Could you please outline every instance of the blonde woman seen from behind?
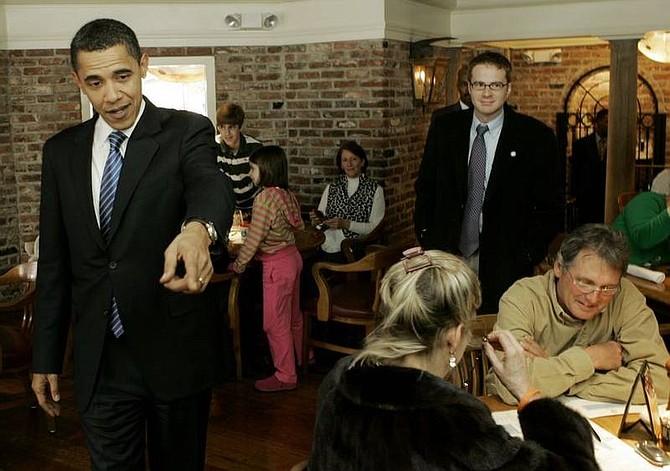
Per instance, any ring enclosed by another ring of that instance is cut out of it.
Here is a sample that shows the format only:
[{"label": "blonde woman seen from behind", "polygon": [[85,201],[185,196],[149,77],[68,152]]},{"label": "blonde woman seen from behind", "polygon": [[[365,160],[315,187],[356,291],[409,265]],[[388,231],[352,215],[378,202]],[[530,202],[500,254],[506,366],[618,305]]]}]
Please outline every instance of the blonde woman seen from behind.
[{"label": "blonde woman seen from behind", "polygon": [[[469,326],[481,299],[479,283],[475,274],[460,258],[438,250],[424,252],[417,248],[409,250],[405,259],[392,266],[384,278],[381,288],[383,318],[379,326],[366,340],[364,349],[356,357],[343,357],[326,377],[319,389],[317,417],[308,469],[313,471],[362,470],[566,470],[597,470],[589,425],[585,419],[553,399],[543,398],[530,382],[522,347],[507,331],[491,332],[484,347],[498,377],[520,399],[519,418],[526,440],[512,437],[494,422],[488,409],[479,399],[462,391],[443,379],[457,366],[471,338]],[[494,347],[505,353],[499,358],[494,351]]]}]

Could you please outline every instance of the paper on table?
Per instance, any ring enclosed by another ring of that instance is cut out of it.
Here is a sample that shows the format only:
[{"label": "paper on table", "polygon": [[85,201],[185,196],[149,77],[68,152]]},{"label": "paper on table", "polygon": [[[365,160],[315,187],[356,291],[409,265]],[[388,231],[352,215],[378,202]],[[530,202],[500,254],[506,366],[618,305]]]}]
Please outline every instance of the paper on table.
[{"label": "paper on table", "polygon": [[629,264],[627,268],[627,273],[640,278],[654,282],[658,284],[663,283],[665,279],[665,275],[663,272],[651,270],[647,268],[637,265]]},{"label": "paper on table", "polygon": [[[594,418],[615,415],[622,415],[626,405],[622,403],[613,403],[587,400],[572,396],[559,396],[557,399],[566,406],[576,411],[587,418]],[[633,413],[646,413],[646,405],[631,405],[629,411]]]},{"label": "paper on table", "polygon": [[[613,471],[647,471],[663,469],[670,470],[670,466],[660,468],[650,464],[635,452],[633,448],[594,422],[589,422],[600,438],[600,442],[594,440],[594,448],[597,461],[602,470]],[[510,435],[521,438],[523,437],[516,409],[507,411],[497,412],[492,413],[495,422],[505,428]]]}]

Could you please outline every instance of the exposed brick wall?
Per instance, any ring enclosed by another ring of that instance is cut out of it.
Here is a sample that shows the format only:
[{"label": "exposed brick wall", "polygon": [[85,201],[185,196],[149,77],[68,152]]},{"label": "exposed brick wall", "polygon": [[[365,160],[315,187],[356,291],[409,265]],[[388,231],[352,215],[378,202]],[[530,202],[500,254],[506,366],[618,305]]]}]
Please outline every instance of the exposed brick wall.
[{"label": "exposed brick wall", "polygon": [[17,192],[14,162],[15,158],[12,152],[10,138],[10,111],[8,98],[9,51],[0,51],[0,179],[1,183],[0,190],[0,272],[19,260],[19,237],[17,207],[16,202]]},{"label": "exposed brick wall", "polygon": [[0,83],[8,83],[7,97],[8,96],[10,135],[10,158],[14,171],[10,178],[14,181],[14,192],[12,196],[13,210],[19,217],[8,229],[15,231],[21,258],[25,259],[24,243],[35,239],[38,230],[41,164],[41,149],[45,140],[59,130],[74,124],[80,119],[78,90],[69,77],[69,69],[67,65],[68,51],[40,50],[10,51],[7,56],[9,60],[9,69],[8,80]]},{"label": "exposed brick wall", "polygon": [[[387,202],[387,231],[389,239],[412,238],[413,182],[416,176],[429,116],[413,106],[407,42],[375,40],[274,47],[148,48],[149,56],[193,56],[212,55],[216,58],[217,104],[230,99],[243,105],[247,116],[243,130],[265,142],[283,145],[290,159],[290,182],[304,205],[316,205],[325,185],[337,174],[334,162],[337,146],[342,140],[353,139],[359,141],[369,154],[369,175],[383,183]],[[67,50],[28,50],[5,53],[9,61],[9,120],[11,127],[8,156],[17,171],[7,175],[9,182],[6,198],[15,215],[12,223],[0,224],[13,239],[0,247],[14,247],[33,240],[38,230],[39,182],[42,144],[54,133],[79,121],[79,93],[69,74]]]},{"label": "exposed brick wall", "polygon": [[[413,186],[421,156],[431,111],[413,107],[407,42],[375,40],[280,46],[261,46],[177,48],[148,48],[149,56],[215,56],[217,103],[232,101],[242,104],[247,115],[243,131],[266,142],[282,145],[289,155],[292,185],[304,205],[316,205],[324,187],[337,173],[334,160],[338,143],[347,139],[357,140],[368,152],[370,160],[369,175],[383,183],[387,202],[387,233],[390,240],[412,238]],[[79,122],[79,94],[69,75],[67,50],[15,50],[0,53],[0,160],[2,168],[0,257],[14,256],[25,241],[31,241],[37,233],[41,150],[44,140],[59,130]],[[510,101],[519,111],[536,117],[555,129],[556,115],[574,81],[589,70],[609,63],[609,46],[563,48],[562,64],[552,66],[524,64],[520,50],[511,53],[516,75]],[[663,113],[666,109],[665,98],[670,92],[670,66],[654,63],[641,56],[639,61],[640,71],[655,89]],[[472,56],[472,51],[466,50],[463,54],[465,61]]]},{"label": "exposed brick wall", "polygon": [[334,161],[339,142],[351,139],[358,141],[367,151],[370,162],[368,174],[383,183],[387,202],[387,232],[394,238],[413,237],[413,232],[407,224],[413,210],[413,189],[411,184],[415,178],[426,129],[427,116],[412,106],[407,43],[379,40],[375,41],[351,41],[276,47],[239,47],[217,48],[215,52],[217,67],[217,97],[219,102],[228,100],[242,103],[247,115],[244,131],[266,142],[275,142],[286,148],[291,164],[291,183],[305,205],[316,205],[325,186],[338,173]]}]

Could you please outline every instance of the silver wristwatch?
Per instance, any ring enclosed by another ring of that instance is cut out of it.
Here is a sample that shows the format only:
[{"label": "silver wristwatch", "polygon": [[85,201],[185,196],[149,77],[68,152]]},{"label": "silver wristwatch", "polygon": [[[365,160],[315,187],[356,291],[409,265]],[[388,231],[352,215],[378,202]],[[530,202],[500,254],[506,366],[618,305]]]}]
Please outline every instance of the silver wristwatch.
[{"label": "silver wristwatch", "polygon": [[197,218],[191,218],[184,221],[181,227],[182,232],[188,223],[193,222],[198,222],[202,224],[206,229],[211,242],[210,241],[210,246],[216,243],[218,239],[218,234],[216,230],[215,226],[212,222]]}]

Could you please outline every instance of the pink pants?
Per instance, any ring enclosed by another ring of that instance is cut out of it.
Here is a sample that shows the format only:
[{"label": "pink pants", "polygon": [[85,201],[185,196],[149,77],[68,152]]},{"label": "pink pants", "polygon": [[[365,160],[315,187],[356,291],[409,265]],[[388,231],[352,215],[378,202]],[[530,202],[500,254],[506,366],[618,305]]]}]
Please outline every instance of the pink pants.
[{"label": "pink pants", "polygon": [[300,275],[303,264],[301,256],[295,245],[290,245],[273,254],[258,254],[257,258],[262,262],[263,280],[263,327],[268,339],[270,349],[276,371],[275,376],[284,383],[297,383],[297,378],[294,352],[297,357],[298,363],[302,363],[303,327],[303,320],[300,308]]}]

